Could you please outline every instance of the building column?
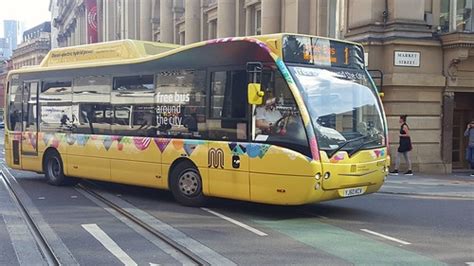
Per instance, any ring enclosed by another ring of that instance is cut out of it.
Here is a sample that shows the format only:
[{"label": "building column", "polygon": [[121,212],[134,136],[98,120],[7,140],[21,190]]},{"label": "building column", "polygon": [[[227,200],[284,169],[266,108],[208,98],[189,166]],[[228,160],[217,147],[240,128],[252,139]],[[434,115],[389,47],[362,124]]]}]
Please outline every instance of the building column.
[{"label": "building column", "polygon": [[152,0],[152,11],[151,20],[152,40],[155,41],[156,41],[155,34],[157,30],[159,27],[160,7],[160,0]]},{"label": "building column", "polygon": [[200,15],[201,8],[200,1],[194,0],[185,0],[185,44],[188,44],[200,41],[200,21],[201,13]]},{"label": "building column", "polygon": [[[424,11],[425,1],[401,0],[388,0],[389,18],[388,16],[389,21],[398,21],[402,20],[411,21],[417,21],[424,22]],[[455,2],[454,0],[450,2]]]},{"label": "building column", "polygon": [[104,39],[107,41],[111,41],[116,39],[117,33],[115,29],[116,21],[116,15],[115,17],[116,11],[116,2],[113,0],[106,0],[107,4],[106,15],[105,19],[103,21],[104,27],[106,30],[104,33]]},{"label": "building column", "polygon": [[281,0],[261,0],[261,9],[262,15],[261,19],[262,27],[262,34],[266,34],[277,33],[281,31],[280,19],[281,15]]},{"label": "building column", "polygon": [[235,0],[218,0],[218,6],[217,11],[218,15],[217,26],[217,38],[231,37],[235,36],[235,19],[235,7],[236,5]]},{"label": "building column", "polygon": [[152,39],[152,23],[151,19],[152,9],[152,1],[150,0],[140,0],[139,5],[140,3],[140,40],[151,41]]},{"label": "building column", "polygon": [[455,104],[454,97],[454,92],[444,92],[443,98],[442,123],[442,157],[443,163],[451,169],[446,169],[446,172],[450,173],[452,170],[452,153],[453,123],[454,108]]},{"label": "building column", "polygon": [[86,44],[88,43],[87,28],[88,27],[87,22],[85,17],[85,13],[81,13],[79,16],[77,21],[75,22],[80,24],[78,26],[77,23],[75,29],[76,31],[75,45],[79,45]]},{"label": "building column", "polygon": [[456,0],[452,0],[450,1],[449,24],[449,31],[452,32],[456,31],[457,25],[456,27],[456,23],[457,17],[456,19],[457,13],[457,2]]},{"label": "building column", "polygon": [[137,19],[135,15],[136,15],[136,1],[134,0],[128,0],[126,1],[125,2],[125,8],[124,6],[125,12],[125,25],[126,33],[123,37],[127,39],[136,39],[137,34],[136,29]]},{"label": "building column", "polygon": [[207,2],[204,0],[199,0],[200,4],[200,34],[201,32],[200,40],[207,40],[209,37],[209,26],[207,13],[204,12],[205,9],[207,9]]},{"label": "building column", "polygon": [[160,39],[159,41],[166,43],[173,43],[173,14],[172,10],[173,4],[173,0],[161,0],[160,3]]}]

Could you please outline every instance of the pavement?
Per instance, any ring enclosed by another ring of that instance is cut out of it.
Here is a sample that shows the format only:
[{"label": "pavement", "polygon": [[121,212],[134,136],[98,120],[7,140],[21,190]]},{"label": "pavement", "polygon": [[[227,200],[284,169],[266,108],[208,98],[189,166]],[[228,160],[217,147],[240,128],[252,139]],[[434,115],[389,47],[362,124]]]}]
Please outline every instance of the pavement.
[{"label": "pavement", "polygon": [[401,174],[396,176],[392,175],[389,175],[386,180],[380,191],[381,193],[415,195],[424,196],[447,197],[467,199],[474,199],[474,177],[471,177],[467,171],[462,173],[455,173],[447,175],[421,174],[416,173],[412,176],[408,176]]}]

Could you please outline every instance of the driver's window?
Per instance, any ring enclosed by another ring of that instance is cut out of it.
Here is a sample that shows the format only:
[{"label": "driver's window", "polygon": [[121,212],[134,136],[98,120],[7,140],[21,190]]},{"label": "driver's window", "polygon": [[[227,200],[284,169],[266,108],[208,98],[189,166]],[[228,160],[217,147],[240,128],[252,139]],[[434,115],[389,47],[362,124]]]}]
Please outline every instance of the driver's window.
[{"label": "driver's window", "polygon": [[285,80],[278,71],[264,71],[262,77],[262,88],[265,94],[262,104],[257,106],[254,113],[256,129],[255,141],[270,143],[296,150],[306,154],[308,150],[308,144],[304,127],[302,121],[300,113],[293,96]]}]

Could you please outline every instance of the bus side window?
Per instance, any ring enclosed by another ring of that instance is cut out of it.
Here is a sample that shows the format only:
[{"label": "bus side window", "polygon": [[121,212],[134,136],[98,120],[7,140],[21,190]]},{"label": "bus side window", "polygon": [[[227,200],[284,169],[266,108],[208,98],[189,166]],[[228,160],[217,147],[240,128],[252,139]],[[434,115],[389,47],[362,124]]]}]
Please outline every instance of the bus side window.
[{"label": "bus side window", "polygon": [[248,108],[247,101],[247,73],[243,70],[235,71],[220,71],[211,73],[211,100],[210,117],[208,123],[209,138],[220,140],[234,140],[246,141],[248,124],[247,113]]},{"label": "bus side window", "polygon": [[112,110],[110,103],[110,96],[112,85],[110,76],[85,76],[75,78],[74,81],[72,105],[73,113],[72,119],[74,126],[74,131],[78,133],[87,134],[111,134]]},{"label": "bus side window", "polygon": [[39,104],[40,106],[40,125],[41,131],[50,131],[55,132],[59,131],[70,132],[72,131],[72,124],[71,120],[72,116],[72,82],[68,80],[50,80],[46,81],[43,81],[40,95],[41,95]]},{"label": "bus side window", "polygon": [[147,136],[152,137],[156,136],[156,115],[154,101],[155,92],[154,87],[154,75],[137,75],[133,76],[114,77],[113,82],[114,85],[111,98],[113,116],[112,129],[113,134],[119,135],[140,136]]},{"label": "bus side window", "polygon": [[35,81],[33,82],[28,82],[24,83],[23,98],[23,120],[24,124],[23,129],[25,131],[37,132],[37,98],[39,82]]},{"label": "bus side window", "polygon": [[256,135],[255,140],[259,142],[271,143],[292,149],[300,152],[308,156],[311,156],[305,130],[299,110],[294,98],[285,80],[278,70],[271,74],[264,73],[262,80],[262,84],[265,94],[262,105],[258,106],[254,112],[256,123]]},{"label": "bus side window", "polygon": [[165,137],[188,138],[193,138],[197,139],[206,138],[207,134],[206,119],[206,89],[205,85],[206,75],[206,71],[200,70],[172,70],[170,71],[161,71],[156,76],[156,88],[155,105],[156,115],[157,135]]},{"label": "bus side window", "polygon": [[18,79],[12,79],[10,83],[9,93],[9,97],[8,102],[9,102],[8,127],[9,130],[17,131],[21,131],[22,101],[22,92]]}]

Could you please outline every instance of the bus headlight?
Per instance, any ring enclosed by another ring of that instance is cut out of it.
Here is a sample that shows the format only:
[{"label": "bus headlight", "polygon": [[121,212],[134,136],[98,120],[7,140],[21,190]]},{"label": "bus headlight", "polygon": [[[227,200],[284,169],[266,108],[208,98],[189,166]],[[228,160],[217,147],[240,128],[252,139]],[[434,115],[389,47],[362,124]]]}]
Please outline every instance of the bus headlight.
[{"label": "bus headlight", "polygon": [[314,189],[317,190],[320,188],[320,184],[318,181],[315,185]]},{"label": "bus headlight", "polygon": [[329,179],[330,177],[330,173],[328,172],[327,171],[324,175],[324,179]]},{"label": "bus headlight", "polygon": [[318,172],[315,176],[316,181],[317,180],[320,180],[321,176],[320,172],[319,174]]}]

